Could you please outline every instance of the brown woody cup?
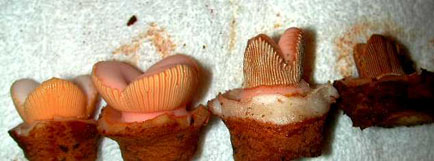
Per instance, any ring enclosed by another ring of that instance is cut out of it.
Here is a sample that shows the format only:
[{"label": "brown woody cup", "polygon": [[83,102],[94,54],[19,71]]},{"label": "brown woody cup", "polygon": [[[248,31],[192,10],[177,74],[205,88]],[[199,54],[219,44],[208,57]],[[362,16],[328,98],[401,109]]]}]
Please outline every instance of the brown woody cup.
[{"label": "brown woody cup", "polygon": [[325,121],[330,109],[330,105],[338,96],[337,92],[330,84],[322,85],[303,94],[288,96],[280,95],[276,94],[256,96],[250,99],[238,99],[241,92],[245,92],[246,89],[235,89],[219,95],[208,103],[211,112],[221,118],[229,129],[233,151],[234,159],[238,161],[251,160],[291,160],[303,157],[315,157],[321,155],[322,144],[324,136]]},{"label": "brown woody cup", "polygon": [[362,129],[373,126],[387,127],[416,125],[434,122],[434,101],[434,73],[423,71],[421,74],[414,73],[409,75],[386,76],[381,79],[348,78],[335,82],[334,85],[342,96],[337,102],[338,107],[342,109],[351,119],[354,126]]},{"label": "brown woody cup", "polygon": [[434,73],[423,70],[421,73],[413,72],[400,46],[390,39],[381,35],[374,34],[369,39],[366,44],[357,44],[354,48],[354,58],[359,75],[359,78],[345,78],[334,83],[334,85],[338,90],[341,96],[337,103],[338,107],[342,109],[352,120],[354,126],[362,129],[373,126],[387,127],[415,125],[434,122],[434,101]]},{"label": "brown woody cup", "polygon": [[189,115],[178,117],[167,114],[160,115],[155,118],[141,122],[134,122],[128,123],[120,121],[121,113],[109,106],[105,106],[98,121],[98,131],[103,135],[116,141],[119,145],[124,161],[141,160],[157,160],[161,161],[168,160],[191,160],[197,148],[197,146],[201,129],[207,124],[209,117],[209,111],[202,106],[191,111]]},{"label": "brown woody cup", "polygon": [[230,132],[234,158],[236,161],[245,160],[291,160],[302,157],[313,157],[321,155],[321,151],[323,136],[324,124],[327,114],[325,114],[321,117],[309,119],[302,122],[283,125],[277,125],[269,123],[264,123],[256,121],[252,119],[238,118],[233,117],[227,118],[223,118],[223,120]]},{"label": "brown woody cup", "polygon": [[75,160],[92,161],[96,160],[100,136],[97,131],[96,126],[96,121],[92,120],[53,120],[51,121],[37,121],[30,124],[22,123],[9,131],[10,136],[14,139],[23,150],[26,158],[32,161],[71,161]]}]

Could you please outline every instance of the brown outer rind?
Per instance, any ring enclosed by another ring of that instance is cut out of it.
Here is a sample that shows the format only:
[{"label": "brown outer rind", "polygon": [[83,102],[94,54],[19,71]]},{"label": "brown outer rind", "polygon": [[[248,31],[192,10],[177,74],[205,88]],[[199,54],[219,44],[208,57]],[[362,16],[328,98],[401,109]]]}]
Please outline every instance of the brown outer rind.
[{"label": "brown outer rind", "polygon": [[92,161],[96,160],[100,136],[97,131],[96,126],[96,122],[93,120],[67,120],[63,121],[39,121],[30,125],[23,123],[10,130],[9,131],[10,136],[14,139],[23,150],[26,158],[32,161],[71,161],[75,160]]},{"label": "brown outer rind", "polygon": [[168,160],[176,160],[180,161],[185,160],[190,160],[196,151],[201,129],[207,124],[210,115],[209,111],[202,106],[191,112],[191,117],[186,116],[180,117],[176,117],[168,115],[161,115],[153,119],[142,122],[125,123],[114,120],[111,117],[116,115],[119,116],[119,112],[108,106],[102,110],[101,117],[98,121],[98,130],[101,134],[114,140],[119,144],[123,159],[126,161],[145,160],[157,160],[161,161]]},{"label": "brown outer rind", "polygon": [[386,76],[379,79],[354,79],[348,78],[334,82],[334,85],[341,95],[337,102],[338,107],[342,109],[352,120],[354,126],[363,129],[372,126],[390,127],[397,126],[407,126],[434,122],[434,112],[434,73],[425,71],[420,74],[414,73],[409,75],[395,76]]},{"label": "brown outer rind", "polygon": [[321,149],[323,137],[324,125],[326,119],[327,113],[322,116],[309,119],[300,122],[283,125],[279,125],[260,122],[252,119],[232,117],[222,118],[230,132],[234,159],[238,161],[260,161],[267,160],[271,161],[284,160],[291,160],[303,157],[313,157],[321,155]]}]

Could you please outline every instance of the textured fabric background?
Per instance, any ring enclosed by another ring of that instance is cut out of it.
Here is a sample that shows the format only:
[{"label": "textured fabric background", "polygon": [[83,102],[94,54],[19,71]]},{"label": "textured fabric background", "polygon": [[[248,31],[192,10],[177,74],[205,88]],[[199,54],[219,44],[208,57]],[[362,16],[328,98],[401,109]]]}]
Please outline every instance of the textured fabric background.
[{"label": "textured fabric background", "polygon": [[[393,37],[406,46],[417,66],[434,72],[434,0],[418,1],[356,1],[352,0],[316,1],[293,0],[289,1],[244,1],[240,0],[204,1],[175,0],[171,1],[110,1],[90,0],[82,1],[0,0],[0,79],[0,140],[0,160],[25,160],[22,151],[6,132],[21,122],[13,105],[9,91],[12,82],[20,78],[32,78],[38,81],[43,81],[53,77],[70,78],[76,75],[90,73],[93,65],[97,61],[113,59],[128,61],[145,69],[168,54],[181,53],[191,55],[199,61],[207,72],[206,76],[209,85],[202,88],[202,94],[196,103],[204,103],[213,98],[220,92],[241,86],[243,53],[248,39],[260,33],[264,33],[277,38],[287,27],[296,26],[305,29],[308,36],[306,73],[311,76],[313,82],[322,83],[339,79],[346,75],[357,75],[351,56],[352,47],[355,43],[366,41],[369,35],[375,33],[382,33]],[[331,116],[332,121],[327,131],[327,141],[323,156],[305,160],[434,160],[434,125],[427,125],[389,129],[379,128],[370,128],[362,131],[351,126],[351,120],[340,111]],[[228,130],[219,119],[213,118],[206,129],[195,158],[197,160],[225,161],[233,159]],[[120,152],[116,143],[109,139],[104,139],[98,159],[112,161],[121,160]],[[134,25],[127,27],[126,23],[133,14],[139,19]]]}]

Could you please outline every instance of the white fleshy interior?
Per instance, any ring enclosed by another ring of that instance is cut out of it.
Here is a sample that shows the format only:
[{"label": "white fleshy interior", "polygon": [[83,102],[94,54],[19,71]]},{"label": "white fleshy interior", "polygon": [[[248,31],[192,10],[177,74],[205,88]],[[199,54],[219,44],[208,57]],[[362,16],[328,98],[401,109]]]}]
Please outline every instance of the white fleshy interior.
[{"label": "white fleshy interior", "polygon": [[[314,47],[311,66],[313,71],[314,82],[322,83],[343,78],[334,66],[347,59],[338,59],[341,51],[335,44],[347,33],[359,34],[365,30],[361,36],[356,38],[356,42],[365,42],[370,34],[381,33],[393,36],[406,46],[417,66],[434,72],[434,11],[434,1],[426,0],[419,1],[407,0],[400,1],[384,0],[363,1],[349,0],[324,1],[320,0],[306,1],[302,0],[256,1],[227,0],[217,1],[187,1],[183,0],[165,1],[120,0],[106,1],[85,0],[75,1],[49,1],[27,0],[18,1],[0,0],[0,76],[2,80],[0,84],[0,132],[0,160],[25,160],[22,151],[6,131],[22,122],[13,105],[9,89],[15,80],[23,78],[31,78],[41,82],[52,77],[70,78],[91,72],[93,64],[98,61],[116,59],[137,63],[141,69],[145,69],[162,58],[150,37],[139,40],[140,47],[134,55],[112,54],[120,45],[132,43],[142,33],[146,33],[153,22],[158,28],[163,28],[175,46],[171,54],[182,53],[190,55],[200,62],[207,74],[203,77],[210,82],[210,86],[204,86],[201,97],[197,99],[202,105],[219,93],[242,86],[242,69],[243,55],[248,39],[262,32],[276,38],[288,27],[295,26],[306,29],[313,39],[306,44]],[[360,129],[352,127],[350,119],[339,110],[336,115],[331,115],[332,125],[327,128],[326,145],[322,156],[305,160],[350,160],[354,161],[393,160],[434,160],[434,124],[410,127],[400,127],[391,129],[377,128]],[[232,161],[232,150],[228,130],[220,120],[212,118],[206,130],[194,160]],[[118,145],[110,139],[104,139],[99,160],[115,161],[122,160]],[[139,19],[134,25],[127,27],[126,23],[133,14]],[[355,66],[349,65],[349,71],[355,71]]]},{"label": "white fleshy interior", "polygon": [[209,105],[210,109],[213,113],[222,117],[227,117],[248,118],[260,121],[266,123],[266,122],[281,125],[300,122],[310,118],[320,117],[329,111],[331,103],[335,101],[339,96],[336,89],[332,85],[328,84],[317,87],[317,88],[305,93],[305,96],[300,95],[290,96],[289,97],[279,94],[270,94],[258,95],[248,99],[249,100],[235,100],[230,96],[232,91],[228,91],[228,94],[219,95],[216,99],[213,99]]}]

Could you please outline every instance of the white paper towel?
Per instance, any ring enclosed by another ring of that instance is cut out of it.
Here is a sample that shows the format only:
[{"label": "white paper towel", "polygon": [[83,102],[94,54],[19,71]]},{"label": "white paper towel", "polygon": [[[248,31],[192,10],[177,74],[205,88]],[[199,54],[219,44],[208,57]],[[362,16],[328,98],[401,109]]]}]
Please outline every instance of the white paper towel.
[{"label": "white paper towel", "polygon": [[[307,30],[309,35],[308,43],[311,62],[313,80],[319,84],[342,78],[342,74],[356,75],[350,54],[352,46],[356,43],[365,41],[370,34],[377,33],[387,34],[394,37],[406,46],[417,66],[434,71],[434,1],[429,0],[421,1],[358,1],[354,0],[318,1],[293,0],[289,1],[244,1],[238,0],[206,1],[187,1],[183,0],[165,1],[110,1],[88,0],[63,2],[56,1],[25,0],[21,1],[0,0],[0,70],[1,76],[0,111],[0,160],[25,160],[22,151],[6,132],[21,122],[10,97],[9,89],[13,81],[22,78],[32,78],[40,82],[53,77],[70,78],[76,75],[90,73],[93,64],[102,60],[117,59],[131,61],[144,69],[162,58],[162,50],[168,54],[181,53],[191,55],[198,60],[209,73],[209,87],[203,89],[204,96],[197,103],[205,103],[220,92],[241,86],[243,53],[248,39],[260,33],[264,33],[277,38],[287,27],[296,26]],[[377,128],[369,128],[363,131],[352,127],[350,119],[338,111],[328,129],[327,140],[324,154],[320,157],[305,160],[434,160],[434,125],[427,125],[389,129]],[[232,161],[232,151],[228,131],[220,120],[213,118],[207,126],[195,160]],[[99,160],[122,160],[117,143],[108,139],[104,139]],[[129,47],[128,54],[112,54],[123,45]],[[133,14],[139,19],[134,25],[127,27],[126,23]],[[174,47],[163,46],[170,41]]]}]

